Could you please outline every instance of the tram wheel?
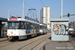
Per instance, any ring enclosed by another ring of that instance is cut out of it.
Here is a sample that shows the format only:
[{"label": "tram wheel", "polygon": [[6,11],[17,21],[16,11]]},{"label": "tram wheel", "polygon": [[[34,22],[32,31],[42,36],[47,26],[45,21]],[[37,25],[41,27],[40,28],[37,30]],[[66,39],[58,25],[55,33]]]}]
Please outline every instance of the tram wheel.
[{"label": "tram wheel", "polygon": [[29,35],[28,34],[27,39],[30,39],[31,37],[31,35]]}]

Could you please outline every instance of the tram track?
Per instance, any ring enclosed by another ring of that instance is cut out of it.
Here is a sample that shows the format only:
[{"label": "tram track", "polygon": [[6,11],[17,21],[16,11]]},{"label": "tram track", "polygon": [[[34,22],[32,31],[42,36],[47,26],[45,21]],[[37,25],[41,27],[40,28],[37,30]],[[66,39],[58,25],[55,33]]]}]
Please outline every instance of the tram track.
[{"label": "tram track", "polygon": [[0,43],[0,47],[4,47],[5,46],[14,44],[16,42],[22,42],[20,41],[16,41],[12,42],[8,40],[4,41],[1,41]]},{"label": "tram track", "polygon": [[37,46],[47,39],[49,37],[46,38],[37,44],[37,45],[30,49],[31,50],[32,50]]},{"label": "tram track", "polygon": [[2,47],[6,46],[11,45],[17,42],[17,43],[21,41],[14,40],[16,41],[11,41],[7,40],[5,41],[1,41],[0,43],[0,47]]},{"label": "tram track", "polygon": [[0,47],[2,47],[10,45],[15,43],[16,42],[18,41],[13,42],[7,41],[4,42],[3,41],[1,45],[0,43]]},{"label": "tram track", "polygon": [[[23,40],[23,41],[8,42],[3,45],[0,46],[0,50],[6,50],[7,49],[7,50],[22,50],[23,48],[26,48],[26,47],[31,46],[32,48],[30,48],[30,50],[35,48],[35,47],[38,46],[40,43],[43,42],[46,38],[48,38],[50,35],[49,36],[47,34],[26,40]],[[24,50],[27,50],[27,49],[24,49]],[[34,46],[32,46],[34,44]],[[38,43],[36,44],[36,43]],[[47,36],[48,36],[48,37]],[[41,39],[42,39],[42,40]],[[39,41],[39,42],[38,42]],[[8,49],[9,48],[9,49]]]},{"label": "tram track", "polygon": [[[18,49],[19,50],[23,50],[24,47],[24,49],[28,50],[32,50],[41,43],[46,40],[49,36],[46,35],[45,38],[43,37],[34,41],[31,42],[25,45]],[[32,46],[32,44],[36,44],[31,48],[28,46]],[[43,40],[41,40],[42,38]],[[39,39],[39,43],[38,41]],[[43,38],[44,38],[45,39],[43,39]],[[26,48],[27,48],[28,49],[26,49]],[[29,49],[29,48],[30,48],[31,49]]]},{"label": "tram track", "polygon": [[[14,44],[16,42],[17,42],[17,43],[22,41],[17,41],[12,42],[8,40],[0,42],[0,47],[4,47],[5,46]],[[27,39],[27,41],[28,41],[28,40]]]},{"label": "tram track", "polygon": [[5,41],[0,42],[0,45],[5,43],[9,41],[7,40]]},{"label": "tram track", "polygon": [[14,41],[4,40],[6,41],[1,41],[0,43],[0,47],[2,47],[13,44],[16,42],[17,42],[19,41]]}]

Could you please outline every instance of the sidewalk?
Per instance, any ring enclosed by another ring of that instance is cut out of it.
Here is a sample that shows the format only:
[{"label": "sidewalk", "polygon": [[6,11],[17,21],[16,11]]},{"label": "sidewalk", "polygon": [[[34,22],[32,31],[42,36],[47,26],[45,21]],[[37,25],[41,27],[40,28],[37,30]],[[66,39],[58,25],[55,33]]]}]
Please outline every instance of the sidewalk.
[{"label": "sidewalk", "polygon": [[[42,50],[75,50],[75,43],[70,37],[70,41],[66,42],[62,41],[52,41],[45,43],[45,45],[39,49]],[[47,39],[50,40],[50,39],[51,38]]]},{"label": "sidewalk", "polygon": [[39,49],[42,50],[73,50],[74,48],[70,42],[68,42],[68,44],[65,42],[48,42],[50,43],[46,43],[42,48]]}]

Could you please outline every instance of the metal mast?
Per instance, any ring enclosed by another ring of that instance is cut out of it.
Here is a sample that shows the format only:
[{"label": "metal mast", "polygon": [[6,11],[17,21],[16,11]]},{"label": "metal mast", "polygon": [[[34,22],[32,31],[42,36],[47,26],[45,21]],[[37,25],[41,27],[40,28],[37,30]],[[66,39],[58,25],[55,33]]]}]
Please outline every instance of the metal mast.
[{"label": "metal mast", "polygon": [[63,0],[61,0],[61,19],[63,16]]},{"label": "metal mast", "polygon": [[23,17],[21,18],[24,18],[24,0],[23,1]]}]

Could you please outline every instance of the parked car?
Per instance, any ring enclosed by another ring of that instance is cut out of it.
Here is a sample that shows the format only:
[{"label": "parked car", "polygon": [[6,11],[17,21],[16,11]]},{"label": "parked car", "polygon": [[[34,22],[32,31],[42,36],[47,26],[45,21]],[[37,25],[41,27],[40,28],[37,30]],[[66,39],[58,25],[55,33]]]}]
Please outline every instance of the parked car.
[{"label": "parked car", "polygon": [[72,35],[72,37],[75,36],[75,30]]},{"label": "parked car", "polygon": [[69,28],[69,32],[71,30],[75,30],[73,28]]},{"label": "parked car", "polygon": [[69,35],[71,35],[75,32],[72,30],[71,30],[69,31]]}]

